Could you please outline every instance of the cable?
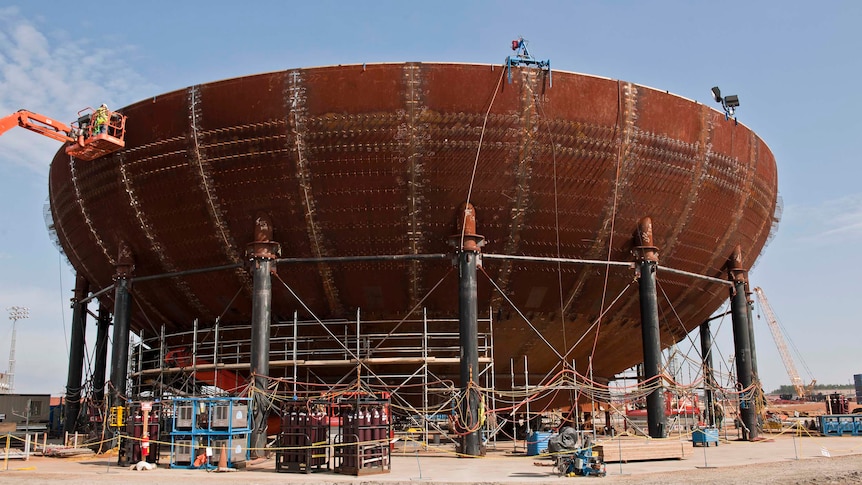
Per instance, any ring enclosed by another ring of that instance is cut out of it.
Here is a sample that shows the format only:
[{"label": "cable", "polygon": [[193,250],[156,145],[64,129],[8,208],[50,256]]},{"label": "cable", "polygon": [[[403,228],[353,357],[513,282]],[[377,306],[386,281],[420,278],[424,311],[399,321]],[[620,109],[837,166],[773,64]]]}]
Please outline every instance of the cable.
[{"label": "cable", "polygon": [[[479,157],[481,150],[488,119],[498,91],[505,73],[505,69],[503,69],[497,84],[494,89],[492,98],[488,106],[484,119],[472,171],[466,201],[466,205],[469,206],[472,194],[473,187],[478,165]],[[462,226],[460,244],[461,249],[464,244],[466,225],[467,214],[465,210]]]}]

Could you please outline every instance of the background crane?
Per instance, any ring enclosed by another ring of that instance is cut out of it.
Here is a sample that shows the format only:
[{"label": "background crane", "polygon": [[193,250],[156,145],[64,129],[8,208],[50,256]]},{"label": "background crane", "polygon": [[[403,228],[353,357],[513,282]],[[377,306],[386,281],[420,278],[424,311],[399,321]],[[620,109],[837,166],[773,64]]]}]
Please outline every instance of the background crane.
[{"label": "background crane", "polygon": [[764,314],[768,325],[792,384],[800,400],[806,398],[816,382],[813,378],[810,385],[806,387],[799,375],[793,360],[790,354],[782,334],[781,328],[776,316],[768,302],[766,296],[760,287],[756,287],[754,290]]}]

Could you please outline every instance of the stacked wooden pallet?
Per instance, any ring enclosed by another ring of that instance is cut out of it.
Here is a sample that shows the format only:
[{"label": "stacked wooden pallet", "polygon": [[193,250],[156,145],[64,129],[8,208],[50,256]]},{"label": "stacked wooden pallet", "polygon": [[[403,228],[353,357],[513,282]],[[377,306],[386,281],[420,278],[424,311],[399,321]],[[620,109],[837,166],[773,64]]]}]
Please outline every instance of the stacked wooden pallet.
[{"label": "stacked wooden pallet", "polygon": [[620,439],[622,440],[608,440],[595,447],[599,451],[605,462],[622,462],[674,459],[683,459],[692,454],[691,441],[668,440]]}]

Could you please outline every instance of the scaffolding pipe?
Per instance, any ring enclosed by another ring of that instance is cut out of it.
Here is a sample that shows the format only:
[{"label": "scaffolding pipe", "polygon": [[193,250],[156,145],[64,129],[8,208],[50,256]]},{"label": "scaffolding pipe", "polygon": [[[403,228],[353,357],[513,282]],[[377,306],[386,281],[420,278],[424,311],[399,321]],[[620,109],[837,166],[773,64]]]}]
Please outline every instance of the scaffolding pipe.
[{"label": "scaffolding pipe", "polygon": [[530,417],[530,409],[529,380],[528,363],[528,359],[527,355],[524,355],[524,364],[525,388],[526,410],[526,435],[525,442],[528,442],[532,431]]},{"label": "scaffolding pipe", "polygon": [[[220,320],[220,316],[216,318],[214,326],[214,337],[213,354],[212,363],[218,363],[219,332]],[[218,380],[219,372],[214,372],[214,387],[218,389]]]},{"label": "scaffolding pipe", "polygon": [[192,335],[193,339],[192,346],[192,383],[193,389],[196,385],[197,347],[198,325],[198,320],[196,317],[193,321],[193,330]]},{"label": "scaffolding pipe", "polygon": [[[580,259],[570,258],[541,257],[517,255],[504,255],[489,253],[483,253],[483,259],[494,259],[548,263],[559,263],[602,266],[612,266],[630,268],[634,268],[634,263],[630,262]],[[660,272],[665,272],[707,281],[726,286],[730,286],[729,282],[725,280],[682,270],[657,265]]]},{"label": "scaffolding pipe", "polygon": [[295,400],[297,397],[297,368],[298,370],[297,361],[297,353],[298,331],[298,312],[294,311],[293,332],[292,352],[293,368],[293,396]]},{"label": "scaffolding pipe", "polygon": [[428,335],[427,309],[423,307],[423,334],[422,355],[423,361],[422,365],[423,373],[423,393],[422,397],[423,423],[424,432],[423,441],[427,448],[429,432],[428,419],[428,415],[427,411],[428,407]]},{"label": "scaffolding pipe", "polygon": [[286,264],[326,263],[343,263],[358,262],[381,261],[417,261],[440,260],[450,260],[452,255],[446,254],[406,254],[402,255],[375,255],[353,256],[320,257],[302,258],[280,258],[275,260],[278,265]]}]

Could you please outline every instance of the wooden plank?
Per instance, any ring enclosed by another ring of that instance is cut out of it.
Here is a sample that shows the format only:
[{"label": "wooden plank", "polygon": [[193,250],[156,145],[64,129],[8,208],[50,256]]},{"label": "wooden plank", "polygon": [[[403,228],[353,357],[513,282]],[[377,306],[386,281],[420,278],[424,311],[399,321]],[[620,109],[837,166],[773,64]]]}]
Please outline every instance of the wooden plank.
[{"label": "wooden plank", "polygon": [[692,454],[691,447],[691,442],[674,440],[640,440],[636,441],[626,440],[615,441],[610,439],[597,446],[605,462],[619,462],[642,461],[672,459],[683,459]]}]

